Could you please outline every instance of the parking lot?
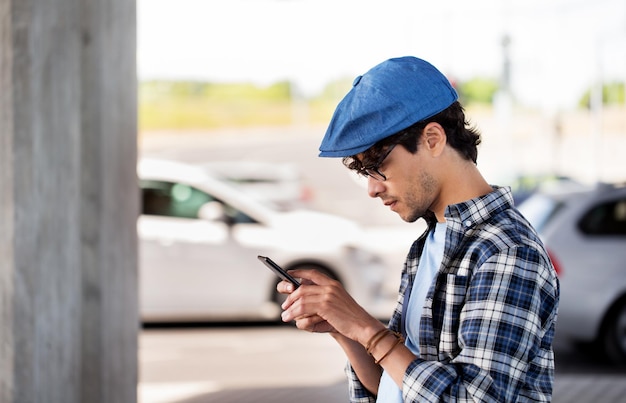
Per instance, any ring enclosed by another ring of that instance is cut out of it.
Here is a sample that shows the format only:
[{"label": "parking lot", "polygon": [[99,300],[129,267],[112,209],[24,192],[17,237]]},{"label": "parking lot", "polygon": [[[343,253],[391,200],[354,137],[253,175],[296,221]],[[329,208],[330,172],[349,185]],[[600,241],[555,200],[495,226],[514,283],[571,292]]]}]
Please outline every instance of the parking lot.
[{"label": "parking lot", "polygon": [[[343,354],[329,336],[308,334],[286,326],[246,325],[229,325],[216,326],[148,328],[142,331],[140,338],[140,401],[144,403],[257,402],[345,402],[347,393],[343,369],[345,362]],[[316,150],[321,135],[291,136],[287,132],[275,133],[263,130],[255,135],[226,132],[210,137],[178,136],[153,137],[141,149],[143,155],[158,156],[193,162],[234,159],[285,162],[298,161],[304,174],[303,178],[313,190],[311,207],[351,218],[365,226],[371,236],[373,246],[385,255],[398,271],[389,273],[392,284],[400,272],[404,254],[415,234],[420,232],[419,224],[405,224],[376,200],[367,197],[365,190],[358,182],[353,180],[338,160],[318,158]],[[626,402],[626,370],[606,364],[591,352],[562,345],[556,345],[557,363],[554,402]],[[499,161],[490,161],[489,144],[479,160],[488,173],[497,172]],[[608,158],[606,164],[618,163]]]}]

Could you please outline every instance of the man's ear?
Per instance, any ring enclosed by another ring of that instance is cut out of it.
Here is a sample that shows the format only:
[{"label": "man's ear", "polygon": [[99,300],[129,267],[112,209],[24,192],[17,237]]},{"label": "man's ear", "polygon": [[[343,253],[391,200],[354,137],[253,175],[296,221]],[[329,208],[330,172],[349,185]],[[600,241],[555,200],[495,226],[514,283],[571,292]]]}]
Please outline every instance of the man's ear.
[{"label": "man's ear", "polygon": [[424,148],[433,156],[439,156],[442,152],[447,142],[447,137],[444,129],[439,123],[435,122],[431,122],[426,125],[423,131],[422,142]]}]

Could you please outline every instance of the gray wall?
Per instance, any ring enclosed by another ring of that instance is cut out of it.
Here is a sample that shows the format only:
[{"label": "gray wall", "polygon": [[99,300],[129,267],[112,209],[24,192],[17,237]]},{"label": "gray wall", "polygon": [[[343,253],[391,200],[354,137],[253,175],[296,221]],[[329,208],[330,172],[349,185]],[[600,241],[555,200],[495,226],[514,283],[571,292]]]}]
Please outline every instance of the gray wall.
[{"label": "gray wall", "polygon": [[0,402],[114,403],[136,401],[138,316],[137,309],[137,258],[136,219],[138,212],[138,193],[136,189],[136,0],[0,0]]}]

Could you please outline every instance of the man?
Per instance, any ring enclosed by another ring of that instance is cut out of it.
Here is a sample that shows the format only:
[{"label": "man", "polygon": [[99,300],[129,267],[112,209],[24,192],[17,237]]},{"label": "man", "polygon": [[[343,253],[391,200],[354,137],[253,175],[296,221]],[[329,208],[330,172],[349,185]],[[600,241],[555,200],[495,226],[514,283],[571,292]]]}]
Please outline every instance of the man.
[{"label": "man", "polygon": [[550,401],[554,374],[553,340],[560,288],[554,269],[536,232],[514,207],[510,189],[489,186],[475,165],[480,135],[468,125],[454,89],[443,75],[426,61],[410,56],[385,61],[355,80],[353,87],[337,107],[320,148],[320,157],[342,157],[345,165],[368,178],[368,195],[377,198],[408,223],[424,217],[429,229],[417,239],[409,251],[402,275],[397,307],[387,328],[357,304],[339,283],[313,271],[299,270],[291,273],[303,279],[303,285],[294,291],[290,284],[281,281],[278,290],[289,295],[283,306],[283,321],[296,321],[297,328],[313,332],[329,332],[347,354],[350,398],[352,402],[399,402],[472,401],[507,402]]}]

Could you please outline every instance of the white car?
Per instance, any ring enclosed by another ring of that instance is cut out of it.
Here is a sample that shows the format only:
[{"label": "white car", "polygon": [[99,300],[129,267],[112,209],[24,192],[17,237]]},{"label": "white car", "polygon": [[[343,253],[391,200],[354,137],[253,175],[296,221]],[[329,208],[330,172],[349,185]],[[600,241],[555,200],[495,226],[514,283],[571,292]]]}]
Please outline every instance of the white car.
[{"label": "white car", "polygon": [[393,303],[384,294],[385,267],[379,257],[360,246],[362,231],[355,223],[343,218],[312,211],[280,211],[262,203],[257,199],[211,176],[205,168],[179,162],[144,158],[137,164],[142,196],[142,211],[137,224],[140,243],[140,311],[143,322],[253,320],[279,319],[281,297],[276,291],[277,277],[257,259],[258,255],[268,256],[287,270],[298,268],[315,268],[341,281],[354,298],[373,314],[384,318],[390,316]]},{"label": "white car", "polygon": [[294,163],[275,163],[263,161],[254,161],[248,160],[242,161],[230,160],[228,161],[214,161],[202,164],[203,168],[209,170],[212,176],[234,185],[252,196],[262,200],[269,200],[283,210],[306,207],[313,197],[312,191],[303,181],[301,173]]},{"label": "white car", "polygon": [[602,184],[595,186],[586,186],[570,182],[542,189],[535,193],[519,206],[519,210],[524,214],[538,231],[544,242],[559,276],[561,288],[561,296],[555,338],[570,345],[579,342],[596,343],[611,361],[618,363],[626,363],[626,186]]}]

